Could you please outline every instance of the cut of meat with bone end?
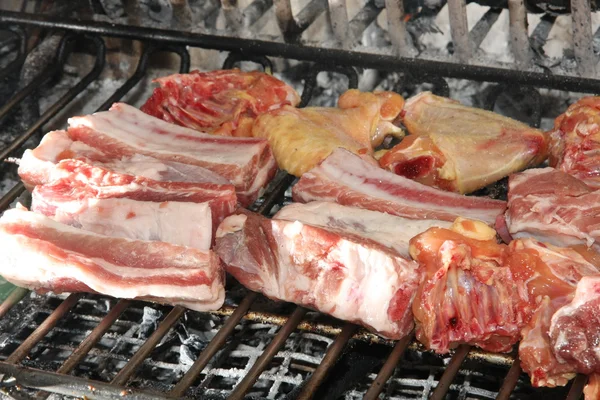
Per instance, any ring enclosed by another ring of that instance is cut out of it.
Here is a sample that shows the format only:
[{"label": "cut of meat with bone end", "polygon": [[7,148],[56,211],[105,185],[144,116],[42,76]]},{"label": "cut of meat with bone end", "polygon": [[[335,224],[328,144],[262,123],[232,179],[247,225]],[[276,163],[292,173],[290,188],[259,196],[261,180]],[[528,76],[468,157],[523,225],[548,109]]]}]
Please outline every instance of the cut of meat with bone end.
[{"label": "cut of meat with bone end", "polygon": [[600,188],[600,97],[586,97],[573,104],[555,120],[554,128],[549,134],[551,143],[550,154],[550,165],[581,180],[593,188]]},{"label": "cut of meat with bone end", "polygon": [[410,249],[412,257],[421,264],[425,271],[425,278],[418,291],[412,308],[417,322],[417,338],[429,348],[439,353],[446,353],[458,344],[467,343],[494,352],[507,352],[519,340],[521,327],[529,320],[532,309],[529,305],[527,293],[522,282],[516,279],[509,268],[504,265],[506,246],[495,242],[495,235],[488,234],[489,226],[477,227],[480,222],[459,219],[453,229],[432,228],[410,240]]},{"label": "cut of meat with bone end", "polygon": [[388,338],[398,339],[409,333],[413,325],[413,320],[410,306],[421,276],[418,265],[401,257],[397,252],[374,241],[344,232],[307,225],[298,221],[272,220],[243,210],[223,220],[218,230],[215,249],[226,266],[226,270],[247,288],[260,292],[271,298],[287,301],[315,309],[341,319],[358,323]]},{"label": "cut of meat with bone end", "polygon": [[46,202],[55,204],[84,201],[91,199],[125,198],[140,201],[163,202],[169,201],[197,203],[208,203],[211,209],[213,224],[215,229],[219,222],[237,208],[236,194],[232,185],[226,185],[207,183],[173,182],[161,182],[137,176],[116,173],[105,168],[91,165],[83,161],[70,159],[61,161],[54,167],[56,176],[63,177],[50,184],[40,186],[36,188],[36,197]]},{"label": "cut of meat with bone end", "polygon": [[140,154],[156,158],[164,162],[175,162],[203,167],[229,180],[239,192],[254,195],[258,193],[257,188],[264,188],[277,171],[277,166],[267,141],[263,139],[223,137],[200,133],[190,129],[174,125],[148,115],[133,107],[122,103],[115,103],[109,111],[96,113],[91,115],[70,118],[68,133],[73,140],[81,141],[111,157],[119,159]]},{"label": "cut of meat with bone end", "polygon": [[402,114],[402,121],[411,135],[386,153],[380,160],[381,166],[398,174],[425,184],[460,193],[469,193],[493,183],[510,174],[541,163],[546,159],[548,146],[546,135],[542,132],[517,121],[492,112],[462,105],[455,101],[424,92],[408,100]]},{"label": "cut of meat with bone end", "polygon": [[154,80],[160,85],[141,108],[143,112],[166,121],[203,132],[227,136],[250,136],[253,122],[256,117],[266,112],[277,109],[285,105],[297,106],[301,99],[293,88],[272,76],[258,71],[244,72],[237,69],[206,72],[193,71],[188,74],[175,74]]},{"label": "cut of meat with bone end", "polygon": [[209,203],[175,202],[171,201],[159,202],[142,201],[123,198],[100,199],[86,196],[86,193],[74,194],[83,187],[61,185],[49,185],[45,186],[37,186],[32,193],[32,211],[45,215],[58,222],[102,235],[150,241],[157,241],[197,248],[201,250],[209,250],[211,245],[213,222]]},{"label": "cut of meat with bone end", "polygon": [[293,203],[281,209],[273,218],[291,221],[299,221],[305,224],[343,232],[350,234],[364,237],[379,243],[396,251],[404,257],[409,258],[409,242],[411,238],[431,227],[451,227],[451,222],[436,220],[415,220],[358,208],[345,206],[329,202],[312,202],[307,204]]},{"label": "cut of meat with bone end", "polygon": [[435,219],[453,222],[459,216],[484,222],[493,226],[498,215],[504,213],[506,202],[486,198],[462,196],[427,186],[382,169],[343,149],[337,149],[319,165],[303,175],[293,189],[294,200],[299,202],[322,201],[336,202],[343,205],[359,207],[412,219]]},{"label": "cut of meat with bone end", "polygon": [[578,283],[573,300],[561,308],[552,316],[549,333],[553,350],[557,358],[573,367],[576,372],[585,374],[600,373],[600,275],[583,277]]},{"label": "cut of meat with bone end", "polygon": [[583,182],[561,171],[551,168],[529,170],[514,175],[509,179],[508,208],[506,214],[506,225],[513,238],[534,237],[541,241],[564,247],[582,244],[599,249],[600,229],[600,191],[592,189]]},{"label": "cut of meat with bone end", "polygon": [[150,299],[163,303],[183,305],[194,310],[214,310],[220,308],[224,300],[224,276],[218,257],[212,252],[160,242],[150,242],[103,236],[58,223],[42,215],[21,209],[14,209],[5,212],[0,221],[0,240],[2,244],[0,274],[9,281],[17,285],[40,291],[66,292],[89,291],[121,298]]}]

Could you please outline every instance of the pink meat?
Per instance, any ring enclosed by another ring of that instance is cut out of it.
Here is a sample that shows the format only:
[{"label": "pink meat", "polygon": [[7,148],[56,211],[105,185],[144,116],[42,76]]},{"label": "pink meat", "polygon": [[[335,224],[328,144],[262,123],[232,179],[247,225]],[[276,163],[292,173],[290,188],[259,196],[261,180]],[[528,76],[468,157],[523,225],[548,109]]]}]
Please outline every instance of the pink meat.
[{"label": "pink meat", "polygon": [[212,252],[174,245],[162,242],[150,242],[110,237],[84,231],[58,223],[42,215],[21,209],[13,209],[5,212],[0,221],[0,240],[2,244],[0,274],[14,284],[41,291],[66,292],[95,292],[121,298],[149,299],[162,303],[179,304],[198,311],[218,309],[224,302],[224,276],[217,256]]},{"label": "pink meat", "polygon": [[505,210],[506,202],[478,197],[469,197],[444,191],[424,185],[382,169],[343,149],[337,149],[319,165],[303,175],[293,189],[294,201],[308,202],[317,200],[335,202],[344,205],[349,205],[413,219],[434,219],[452,221],[459,216],[482,221],[493,226],[497,216]]},{"label": "pink meat", "polygon": [[409,333],[414,323],[410,306],[422,274],[416,263],[403,258],[395,251],[370,239],[344,232],[307,225],[297,221],[271,220],[242,209],[223,221],[218,229],[215,250],[224,262],[227,271],[249,289],[260,292],[271,298],[292,302],[315,309],[341,319],[358,323],[386,337],[398,339]]},{"label": "pink meat", "polygon": [[80,117],[70,118],[68,133],[71,138],[86,144],[113,158],[129,157],[139,154],[150,156],[163,161],[175,162],[199,166],[208,169],[232,182],[243,196],[255,196],[275,174],[277,166],[267,141],[263,139],[247,138],[223,137],[205,134],[186,128],[174,125],[148,115],[133,107],[122,103],[115,103],[109,111]]},{"label": "pink meat", "polygon": [[591,188],[576,178],[564,172],[551,168],[528,170],[512,176],[509,180],[508,207],[506,214],[506,223],[509,232],[513,238],[534,237],[542,241],[559,246],[571,246],[581,244],[600,249],[598,241],[600,237],[600,191]]}]

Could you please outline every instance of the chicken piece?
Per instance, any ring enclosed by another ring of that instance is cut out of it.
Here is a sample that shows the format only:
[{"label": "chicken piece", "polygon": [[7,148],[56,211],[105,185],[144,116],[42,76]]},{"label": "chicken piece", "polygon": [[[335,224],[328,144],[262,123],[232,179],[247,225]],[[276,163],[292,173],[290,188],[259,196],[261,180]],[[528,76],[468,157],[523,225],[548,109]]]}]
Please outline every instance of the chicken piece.
[{"label": "chicken piece", "polygon": [[529,296],[531,306],[535,308],[535,312],[530,322],[523,329],[519,352],[522,369],[530,375],[533,386],[559,386],[564,385],[575,376],[575,369],[562,359],[556,356],[552,348],[549,332],[554,313],[561,307],[570,302],[578,283],[583,277],[597,275],[599,270],[588,261],[589,255],[582,255],[576,249],[555,247],[530,238],[514,240],[510,243],[507,262],[515,278],[526,283],[526,289]]},{"label": "chicken piece", "polygon": [[492,112],[462,105],[456,101],[425,92],[408,100],[402,113],[402,120],[410,135],[382,156],[379,161],[381,166],[395,173],[428,185],[463,194],[472,192],[507,176],[512,173],[541,163],[546,159],[548,146],[545,134],[522,123]]},{"label": "chicken piece", "polygon": [[258,71],[243,72],[238,69],[213,71],[205,73],[194,71],[188,74],[176,74],[160,78],[155,80],[160,86],[140,109],[146,113],[166,121],[207,133],[228,136],[250,136],[253,122],[258,115],[287,105],[297,106],[301,99],[293,88],[272,76]]},{"label": "chicken piece", "polygon": [[573,104],[555,120],[554,129],[549,133],[550,141],[550,165],[583,181],[588,185],[594,188],[600,188],[600,97],[586,97]]},{"label": "chicken piece", "polygon": [[296,176],[300,176],[317,165],[339,147],[344,148],[356,154],[373,155],[373,148],[379,145],[387,135],[402,136],[404,132],[392,123],[403,109],[404,101],[400,95],[391,92],[365,93],[355,90],[347,90],[339,99],[338,108],[310,107],[299,109],[288,106],[266,113],[258,117],[252,131],[254,137],[267,138],[280,168]]},{"label": "chicken piece", "polygon": [[532,311],[523,281],[516,279],[510,268],[504,265],[507,249],[506,245],[496,243],[494,230],[480,222],[458,218],[452,229],[432,228],[410,240],[410,255],[425,269],[425,278],[418,289],[413,306],[417,329],[416,334],[419,341],[438,353],[444,353],[461,343],[467,343],[494,352],[507,352],[520,339],[520,330],[529,319]]}]

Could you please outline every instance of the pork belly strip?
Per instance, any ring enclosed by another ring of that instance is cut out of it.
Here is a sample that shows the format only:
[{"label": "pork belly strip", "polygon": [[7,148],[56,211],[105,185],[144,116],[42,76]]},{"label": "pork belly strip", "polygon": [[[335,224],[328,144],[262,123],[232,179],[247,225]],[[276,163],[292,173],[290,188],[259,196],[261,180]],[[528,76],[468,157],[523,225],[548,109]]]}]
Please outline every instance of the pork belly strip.
[{"label": "pork belly strip", "polygon": [[66,131],[51,131],[45,135],[39,145],[34,149],[25,151],[21,159],[18,172],[26,187],[30,190],[36,185],[49,183],[54,179],[53,174],[55,164],[64,159],[75,159],[84,160],[93,165],[98,165],[117,172],[165,182],[186,182],[228,184],[228,180],[209,170],[198,166],[168,161],[162,161],[155,158],[138,154],[131,156],[119,158],[112,158],[81,142],[73,141],[68,135]]},{"label": "pork belly strip", "polygon": [[373,210],[412,219],[432,219],[452,221],[459,216],[482,221],[490,225],[494,224],[496,217],[505,210],[506,202],[479,197],[470,197],[444,191],[424,185],[382,169],[343,149],[337,149],[319,165],[303,175],[299,182],[293,188],[293,199],[299,202],[326,201]]},{"label": "pork belly strip", "polygon": [[157,241],[197,248],[201,250],[209,250],[212,242],[213,219],[209,202],[200,203],[171,201],[159,202],[142,201],[125,198],[114,198],[100,199],[93,197],[93,193],[76,193],[90,189],[82,185],[53,185],[37,186],[32,193],[32,211],[45,215],[60,223],[103,235],[150,241]]},{"label": "pork belly strip", "polygon": [[405,258],[409,258],[409,241],[415,236],[431,227],[451,227],[451,222],[436,220],[413,220],[379,212],[341,205],[335,203],[315,201],[307,204],[293,203],[282,208],[273,218],[291,221],[299,221],[305,224],[338,231],[367,238],[393,249]]},{"label": "pork belly strip", "polygon": [[541,241],[564,247],[582,244],[596,249],[600,249],[600,191],[592,189],[582,181],[564,172],[551,168],[529,170],[511,176],[509,180],[508,207],[505,217],[508,230],[513,238],[534,237]]},{"label": "pork belly strip", "polygon": [[61,224],[42,215],[22,209],[13,209],[5,212],[0,221],[0,240],[2,244],[0,274],[14,284],[36,290],[62,292],[91,291],[116,297],[141,299],[148,298],[168,304],[180,304],[192,309],[201,311],[219,309],[224,302],[224,276],[217,256],[212,252],[160,242],[151,242],[104,236]]},{"label": "pork belly strip", "polygon": [[260,292],[273,299],[288,301],[318,310],[338,318],[360,324],[388,338],[398,339],[409,333],[413,325],[410,306],[421,276],[418,265],[401,257],[397,252],[369,239],[339,231],[306,225],[298,221],[272,220],[244,210],[240,210],[223,221],[218,229],[215,250],[224,262],[227,271],[249,289]]},{"label": "pork belly strip", "polygon": [[[266,185],[276,172],[274,158],[267,141],[263,139],[249,138],[222,137],[202,133],[166,122],[148,115],[133,107],[123,103],[115,103],[109,111],[96,113],[91,115],[70,118],[68,133],[71,138],[82,142],[114,158],[139,154],[150,156],[165,161],[171,161],[200,166],[219,174],[233,183],[238,191],[246,192],[256,185],[255,180],[262,179],[261,187]],[[266,173],[262,171],[263,167],[267,169]]]}]

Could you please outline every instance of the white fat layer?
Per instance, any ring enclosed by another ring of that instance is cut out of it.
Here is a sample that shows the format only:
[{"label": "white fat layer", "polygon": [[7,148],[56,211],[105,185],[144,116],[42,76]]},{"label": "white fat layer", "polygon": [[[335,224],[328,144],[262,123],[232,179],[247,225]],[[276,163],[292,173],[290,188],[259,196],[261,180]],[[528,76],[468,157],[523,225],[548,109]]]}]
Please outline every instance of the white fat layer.
[{"label": "white fat layer", "polygon": [[227,235],[227,234],[234,233],[243,229],[243,227],[247,219],[247,216],[242,214],[235,214],[237,215],[232,215],[226,218],[222,221],[217,229],[216,234],[216,238],[221,238]]},{"label": "white fat layer", "polygon": [[209,250],[212,238],[212,219],[209,203],[174,202],[151,202],[126,199],[86,199],[88,200],[60,203],[53,220],[103,235],[150,241],[158,241],[196,248],[202,250]]},{"label": "white fat layer", "polygon": [[137,149],[145,149],[153,153],[164,154],[176,153],[197,159],[206,162],[211,162],[219,164],[231,164],[241,166],[248,164],[263,145],[261,140],[242,138],[221,138],[169,123],[148,115],[133,107],[122,103],[118,103],[112,107],[110,111],[96,113],[91,115],[70,118],[68,122],[71,127],[83,126],[88,127]]},{"label": "white fat layer", "polygon": [[293,203],[281,209],[273,218],[277,219],[301,222],[308,225],[330,228],[367,238],[393,249],[405,257],[409,258],[409,243],[410,239],[432,227],[438,227],[449,228],[453,223],[436,220],[413,220],[379,212],[341,205],[330,202],[321,202],[317,201],[305,204]]}]

